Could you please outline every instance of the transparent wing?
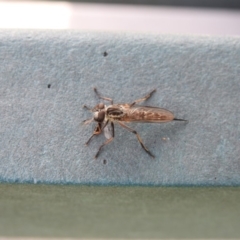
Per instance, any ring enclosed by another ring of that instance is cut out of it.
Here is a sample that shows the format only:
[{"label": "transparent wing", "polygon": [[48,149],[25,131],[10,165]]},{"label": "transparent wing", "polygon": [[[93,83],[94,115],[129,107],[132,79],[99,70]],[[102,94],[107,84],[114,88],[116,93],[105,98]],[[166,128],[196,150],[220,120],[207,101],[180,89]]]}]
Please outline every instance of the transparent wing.
[{"label": "transparent wing", "polygon": [[150,123],[159,123],[172,121],[174,118],[174,117],[173,113],[165,109],[156,107],[146,106],[137,106],[137,105],[130,108],[122,107],[123,115],[122,113],[121,121],[129,122]]},{"label": "transparent wing", "polygon": [[[104,134],[107,140],[108,139],[109,139],[113,137],[112,134],[112,129],[111,124],[108,124],[103,130]],[[104,126],[104,123],[103,124]]]}]

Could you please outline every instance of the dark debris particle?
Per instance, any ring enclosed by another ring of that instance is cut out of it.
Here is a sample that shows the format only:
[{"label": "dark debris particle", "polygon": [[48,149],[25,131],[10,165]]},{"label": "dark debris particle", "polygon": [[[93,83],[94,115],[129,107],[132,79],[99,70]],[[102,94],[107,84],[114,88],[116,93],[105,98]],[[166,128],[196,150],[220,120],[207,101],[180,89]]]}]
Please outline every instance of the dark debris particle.
[{"label": "dark debris particle", "polygon": [[51,88],[51,84],[48,84],[47,87],[50,88]]},{"label": "dark debris particle", "polygon": [[106,164],[107,162],[107,160],[105,158],[103,161],[103,164]]},{"label": "dark debris particle", "polygon": [[105,51],[104,53],[103,53],[104,58],[105,57],[109,54]]}]

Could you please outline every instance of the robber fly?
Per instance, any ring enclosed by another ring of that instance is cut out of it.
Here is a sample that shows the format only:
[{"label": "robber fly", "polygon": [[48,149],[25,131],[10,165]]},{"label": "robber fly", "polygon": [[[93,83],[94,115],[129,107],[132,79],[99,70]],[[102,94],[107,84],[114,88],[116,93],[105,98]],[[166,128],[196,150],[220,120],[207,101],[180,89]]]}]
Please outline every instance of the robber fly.
[{"label": "robber fly", "polygon": [[[110,102],[111,105],[107,106],[102,103],[97,104],[94,108],[90,108],[85,105],[83,107],[89,110],[93,113],[93,118],[83,121],[85,125],[93,121],[93,120],[97,122],[97,124],[92,135],[86,143],[87,146],[91,139],[96,135],[98,135],[104,132],[104,134],[107,139],[99,148],[95,156],[97,158],[102,148],[113,140],[114,136],[114,123],[118,124],[132,133],[136,135],[137,139],[141,145],[144,150],[152,157],[155,156],[147,149],[139,135],[136,131],[125,125],[125,122],[148,123],[161,123],[173,121],[183,121],[187,122],[187,120],[175,118],[173,113],[165,109],[156,107],[146,106],[141,106],[137,104],[150,98],[156,89],[152,90],[149,94],[129,104],[113,104],[113,100],[110,98],[104,97],[100,95],[96,88],[94,88],[94,91],[99,98]],[[111,128],[112,129],[108,128],[110,123]]]}]

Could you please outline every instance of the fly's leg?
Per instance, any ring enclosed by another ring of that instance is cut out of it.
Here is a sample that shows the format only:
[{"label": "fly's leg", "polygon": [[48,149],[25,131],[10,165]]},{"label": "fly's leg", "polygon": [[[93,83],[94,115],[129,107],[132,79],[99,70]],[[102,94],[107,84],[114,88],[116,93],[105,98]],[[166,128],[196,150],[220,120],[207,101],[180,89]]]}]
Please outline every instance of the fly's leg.
[{"label": "fly's leg", "polygon": [[[89,119],[87,119],[82,122],[82,123],[86,125],[93,121],[93,118]],[[85,105],[83,105],[83,108],[89,111],[91,111],[93,110],[89,107]]]},{"label": "fly's leg", "polygon": [[112,137],[114,138],[115,133],[114,130],[114,126],[113,122],[111,122],[112,132]]},{"label": "fly's leg", "polygon": [[98,124],[95,129],[92,135],[85,144],[86,145],[88,145],[91,140],[95,135],[99,135],[102,131],[101,127],[101,123],[98,123]]},{"label": "fly's leg", "polygon": [[114,138],[114,125],[111,121],[112,133],[112,137],[105,141],[99,148],[95,156],[95,158],[97,158],[100,152],[103,147],[111,142]]},{"label": "fly's leg", "polygon": [[143,142],[138,133],[134,130],[130,128],[124,124],[118,121],[118,124],[129,131],[136,135],[137,138],[142,147],[150,156],[154,158],[154,155],[147,149],[143,143]]},{"label": "fly's leg", "polygon": [[99,154],[101,149],[102,149],[102,147],[110,143],[113,139],[113,137],[111,137],[111,138],[107,140],[99,147],[98,151],[95,156],[95,158],[97,158]]},{"label": "fly's leg", "polygon": [[89,119],[87,119],[82,122],[85,126],[86,125],[92,122],[93,120],[93,118]]},{"label": "fly's leg", "polygon": [[98,135],[93,133],[92,135],[85,144],[87,146],[91,140],[95,135]]},{"label": "fly's leg", "polygon": [[99,98],[110,102],[112,104],[113,104],[113,100],[110,98],[104,97],[100,95],[96,88],[97,87],[94,87],[94,91]]},{"label": "fly's leg", "polygon": [[83,105],[83,108],[87,110],[91,111],[93,110],[89,107],[85,105]]},{"label": "fly's leg", "polygon": [[148,94],[142,98],[140,99],[135,100],[134,102],[130,104],[130,107],[134,106],[136,103],[139,103],[148,99],[149,99],[156,90],[155,88],[154,90],[153,90]]},{"label": "fly's leg", "polygon": [[108,125],[109,121],[108,119],[104,124],[101,129],[102,130]]}]

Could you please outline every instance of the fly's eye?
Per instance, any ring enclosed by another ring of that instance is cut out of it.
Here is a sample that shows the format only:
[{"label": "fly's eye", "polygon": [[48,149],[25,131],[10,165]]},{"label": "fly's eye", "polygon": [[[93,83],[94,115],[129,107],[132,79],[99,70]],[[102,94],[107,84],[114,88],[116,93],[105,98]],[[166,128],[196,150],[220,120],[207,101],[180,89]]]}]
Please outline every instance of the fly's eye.
[{"label": "fly's eye", "polygon": [[100,103],[98,104],[94,107],[95,112],[96,111],[98,111],[104,109],[104,104],[102,103]]},{"label": "fly's eye", "polygon": [[105,112],[103,111],[99,111],[101,112],[95,112],[94,115],[94,120],[98,122],[102,122],[103,121],[105,116]]},{"label": "fly's eye", "polygon": [[103,109],[104,108],[104,104],[103,103],[99,103],[98,107],[100,108],[98,109]]}]

